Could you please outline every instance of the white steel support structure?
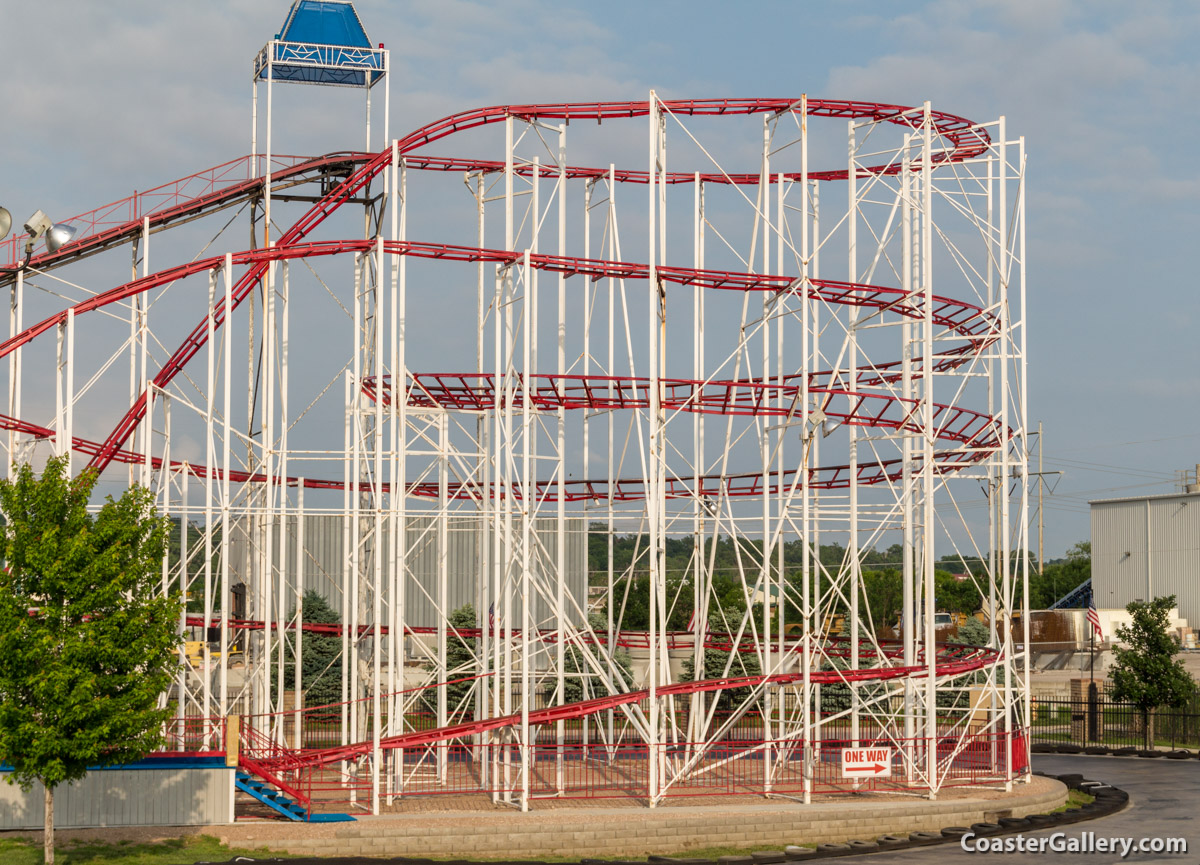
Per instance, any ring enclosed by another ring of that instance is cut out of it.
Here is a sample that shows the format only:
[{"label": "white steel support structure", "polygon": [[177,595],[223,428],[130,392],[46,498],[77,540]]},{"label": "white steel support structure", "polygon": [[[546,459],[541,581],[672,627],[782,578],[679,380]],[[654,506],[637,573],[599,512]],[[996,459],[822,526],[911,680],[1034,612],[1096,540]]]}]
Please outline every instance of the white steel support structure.
[{"label": "white steel support structure", "polygon": [[[198,718],[245,715],[249,754],[337,750],[321,777],[329,796],[377,814],[406,796],[472,788],[521,810],[627,775],[629,792],[653,808],[670,796],[727,787],[801,799],[852,785],[830,775],[830,748],[886,741],[896,754],[890,790],[934,797],[949,783],[1010,787],[1027,776],[1028,678],[1028,536],[1024,141],[1008,139],[1004,120],[978,126],[936,110],[815,100],[671,100],[487,109],[433,125],[366,154],[341,154],[301,171],[270,156],[276,43],[256,65],[255,88],[265,82],[266,157],[249,161],[262,182],[238,202],[263,215],[252,250],[209,251],[179,266],[167,234],[149,266],[153,215],[136,219],[135,281],[123,283],[120,337],[98,349],[78,335],[95,317],[91,290],[76,290],[53,323],[35,334],[23,322],[22,293],[53,278],[35,262],[11,273],[8,365],[8,457],[44,452],[126,463],[172,519],[180,550],[164,562],[164,585],[189,597],[180,632],[204,645],[175,678],[178,737]],[[937,625],[939,582],[948,563],[963,565],[987,618],[991,646],[957,651]],[[594,166],[571,160],[567,141],[589,155],[611,144],[594,123],[646,124],[646,164],[621,148]],[[139,420],[114,448],[93,420],[99,396],[127,390]],[[30,350],[53,356],[53,403],[29,405]],[[339,705],[319,713],[305,695],[326,672],[311,666],[329,645]],[[433,145],[480,125],[471,140],[497,159],[436,156]],[[176,311],[198,319],[187,369],[173,367]],[[338,624],[308,622],[313,591],[335,610]],[[455,726],[448,739],[417,734]]]}]

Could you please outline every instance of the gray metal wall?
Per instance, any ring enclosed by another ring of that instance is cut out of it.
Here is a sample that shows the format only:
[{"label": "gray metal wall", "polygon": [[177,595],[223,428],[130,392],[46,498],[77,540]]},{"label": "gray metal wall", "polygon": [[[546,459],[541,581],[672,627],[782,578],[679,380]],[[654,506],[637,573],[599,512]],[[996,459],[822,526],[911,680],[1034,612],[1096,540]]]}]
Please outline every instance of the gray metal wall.
[{"label": "gray metal wall", "polygon": [[[77,783],[56,787],[54,808],[56,828],[79,828],[125,826],[211,825],[229,823],[233,814],[233,770],[221,768],[173,768],[169,769],[114,769],[94,771]],[[28,794],[4,781],[10,773],[0,773],[0,829],[41,829],[44,815],[44,788],[36,783]]]},{"label": "gray metal wall", "polygon": [[1136,599],[1146,600],[1172,594],[1176,596],[1180,615],[1193,627],[1200,625],[1200,493],[1181,493],[1174,495],[1095,501],[1091,503],[1092,563],[1093,597],[1098,608],[1121,608]]},{"label": "gray metal wall", "polygon": [[[297,568],[297,517],[287,517],[282,540],[276,520],[273,534],[282,573],[276,585],[285,584],[285,592],[295,594],[295,574],[301,570],[304,590],[318,591],[335,609],[341,609],[346,558],[344,554],[344,521],[341,515],[308,515],[304,516],[304,551],[302,569]],[[437,625],[436,605],[439,569],[439,544],[435,517],[409,517],[407,528],[407,580],[405,590],[405,621],[413,627],[431,627]],[[490,544],[490,535],[478,517],[450,517],[447,522],[446,555],[447,583],[447,609],[451,611],[468,603],[474,604],[480,614],[480,581],[491,580],[491,574],[481,574],[479,552],[481,536]],[[587,609],[587,522],[577,518],[566,520],[565,574],[567,617],[572,624],[583,622],[578,610]],[[556,519],[543,519],[535,521],[537,558],[544,585],[555,586],[554,567],[557,551]],[[230,538],[232,580],[237,583],[249,575],[251,546],[244,519],[232,530]],[[540,593],[531,599],[531,613],[540,625],[553,627],[553,607]],[[385,579],[389,547],[386,536],[379,554],[383,556]],[[362,624],[371,624],[369,616]]]}]

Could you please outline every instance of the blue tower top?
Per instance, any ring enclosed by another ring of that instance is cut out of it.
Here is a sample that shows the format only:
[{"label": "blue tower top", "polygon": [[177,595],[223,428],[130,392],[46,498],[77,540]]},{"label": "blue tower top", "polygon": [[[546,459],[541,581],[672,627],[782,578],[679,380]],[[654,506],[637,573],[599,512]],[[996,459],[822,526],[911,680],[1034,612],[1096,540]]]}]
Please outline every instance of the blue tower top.
[{"label": "blue tower top", "polygon": [[297,0],[292,6],[277,39],[284,42],[321,44],[326,45],[371,48],[371,43],[352,3],[348,2],[329,2],[325,0]]},{"label": "blue tower top", "polygon": [[339,86],[370,87],[386,74],[386,53],[381,47],[374,49],[351,0],[294,0],[279,34],[255,57],[254,80],[269,78],[274,80]]}]

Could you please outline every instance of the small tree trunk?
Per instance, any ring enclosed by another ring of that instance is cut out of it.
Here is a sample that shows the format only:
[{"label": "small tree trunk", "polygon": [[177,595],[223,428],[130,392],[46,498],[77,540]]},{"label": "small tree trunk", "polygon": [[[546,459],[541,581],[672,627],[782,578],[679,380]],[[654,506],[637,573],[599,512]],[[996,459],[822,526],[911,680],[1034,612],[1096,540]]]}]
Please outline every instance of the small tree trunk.
[{"label": "small tree trunk", "polygon": [[44,833],[44,865],[53,865],[54,861],[54,791],[52,787],[45,786]]}]

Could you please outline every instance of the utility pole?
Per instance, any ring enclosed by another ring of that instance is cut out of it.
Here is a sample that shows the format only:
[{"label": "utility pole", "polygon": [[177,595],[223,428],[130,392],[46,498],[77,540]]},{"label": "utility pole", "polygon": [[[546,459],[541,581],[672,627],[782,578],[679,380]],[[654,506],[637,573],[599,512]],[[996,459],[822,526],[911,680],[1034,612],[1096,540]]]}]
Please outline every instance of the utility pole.
[{"label": "utility pole", "polygon": [[1038,426],[1038,539],[1037,570],[1039,577],[1043,572],[1043,536],[1044,532],[1043,503],[1043,495],[1044,483],[1042,477],[1043,464],[1042,459],[1043,451],[1042,424],[1040,420]]},{"label": "utility pole", "polygon": [[1037,566],[1036,571],[1039,576],[1043,574],[1044,565],[1043,561],[1044,555],[1044,523],[1043,498],[1046,475],[1061,475],[1062,471],[1055,471],[1047,472],[1043,471],[1043,436],[1042,422],[1039,421],[1037,431],[1037,472],[1032,474],[1037,478],[1037,535],[1038,539],[1037,556]]}]

